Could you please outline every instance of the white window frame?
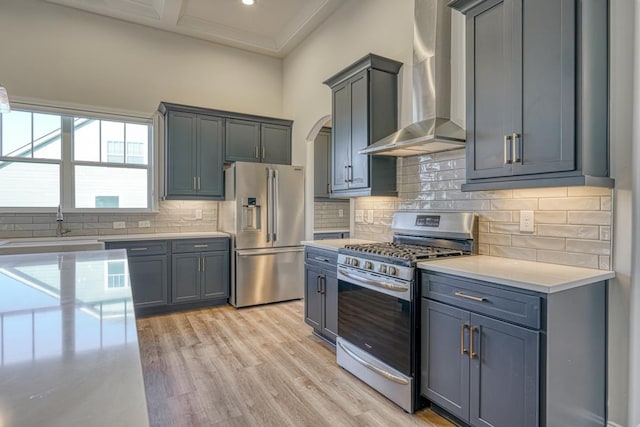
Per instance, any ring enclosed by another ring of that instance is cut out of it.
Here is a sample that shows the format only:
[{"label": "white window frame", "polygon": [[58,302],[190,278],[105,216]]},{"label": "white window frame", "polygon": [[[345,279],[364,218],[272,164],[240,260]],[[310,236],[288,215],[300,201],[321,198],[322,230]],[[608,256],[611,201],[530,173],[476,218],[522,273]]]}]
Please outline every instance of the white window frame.
[{"label": "white window frame", "polygon": [[[0,155],[0,161],[15,162],[60,164],[60,204],[64,213],[126,214],[142,214],[157,213],[157,206],[156,151],[158,123],[155,115],[136,112],[103,109],[98,107],[75,104],[56,104],[38,100],[17,97],[12,99],[12,109],[38,113],[56,114],[71,118],[66,120],[62,117],[62,147],[61,160],[55,159],[37,159],[4,157]],[[98,120],[110,120],[136,124],[149,125],[149,132],[147,165],[93,161],[73,161],[72,133],[73,117],[86,117]],[[95,166],[120,168],[147,169],[147,208],[78,208],[74,207],[75,193],[75,179],[74,172],[75,166]],[[47,213],[52,212],[52,207],[0,207],[0,213]]]}]

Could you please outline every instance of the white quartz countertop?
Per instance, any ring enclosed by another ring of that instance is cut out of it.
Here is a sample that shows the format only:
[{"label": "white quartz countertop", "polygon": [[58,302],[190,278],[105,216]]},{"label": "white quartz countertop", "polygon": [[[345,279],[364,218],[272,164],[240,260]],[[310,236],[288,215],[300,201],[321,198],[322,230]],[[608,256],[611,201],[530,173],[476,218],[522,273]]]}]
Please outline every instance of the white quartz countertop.
[{"label": "white quartz countertop", "polygon": [[536,262],[489,256],[478,255],[476,256],[466,256],[419,262],[416,267],[426,270],[451,274],[473,279],[482,280],[523,289],[546,293],[553,293],[613,278],[616,274],[612,271],[600,270]]},{"label": "white quartz countertop", "polygon": [[329,233],[346,233],[350,232],[350,228],[321,228],[319,229],[314,229],[314,234]]},{"label": "white quartz countertop", "polygon": [[358,244],[375,243],[374,241],[361,239],[349,238],[344,239],[330,239],[316,240],[302,241],[301,244],[307,246],[316,247],[322,249],[337,251],[341,248],[348,244]]},{"label": "white quartz countertop", "polygon": [[149,426],[145,393],[131,292],[126,267],[126,252],[122,250],[27,254],[0,256],[0,314],[2,318],[2,329],[0,375],[0,424],[4,426],[46,426],[50,427],[75,426]]},{"label": "white quartz countertop", "polygon": [[199,232],[177,233],[161,233],[139,234],[113,235],[103,235],[96,238],[100,241],[106,242],[123,241],[155,240],[172,240],[185,239],[206,238],[229,237],[229,233],[219,232]]}]

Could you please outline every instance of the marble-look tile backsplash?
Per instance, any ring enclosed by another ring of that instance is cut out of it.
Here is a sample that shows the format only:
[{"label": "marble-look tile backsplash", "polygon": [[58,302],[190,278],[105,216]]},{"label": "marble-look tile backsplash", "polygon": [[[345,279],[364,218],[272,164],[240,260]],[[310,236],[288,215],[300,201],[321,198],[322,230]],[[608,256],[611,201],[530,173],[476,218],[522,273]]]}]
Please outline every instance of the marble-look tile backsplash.
[{"label": "marble-look tile backsplash", "polygon": [[327,229],[349,229],[350,207],[349,199],[344,201],[338,201],[322,202],[318,201],[314,202],[314,230]]},{"label": "marble-look tile backsplash", "polygon": [[[67,236],[130,234],[165,233],[180,232],[217,231],[218,203],[214,201],[187,201],[170,200],[159,202],[158,213],[128,214],[64,213],[64,227],[72,231]],[[33,214],[0,214],[0,238],[31,237],[48,237],[55,236],[57,225],[54,212]],[[113,229],[113,222],[125,222],[125,229]],[[139,221],[149,221],[151,227],[139,227]],[[202,219],[196,219],[196,210],[202,210]]]},{"label": "marble-look tile backsplash", "polygon": [[[394,212],[404,210],[442,211],[470,211],[479,213],[479,236],[478,249],[480,254],[609,270],[611,266],[612,189],[589,187],[560,187],[474,192],[461,192],[460,187],[465,178],[465,164],[464,149],[447,152],[400,159],[398,167],[398,184],[399,194],[397,198],[364,197],[356,199],[355,209],[364,211],[364,223],[355,223],[355,237],[364,239],[383,240],[391,239],[390,223]],[[520,210],[534,210],[534,233],[519,232]],[[373,211],[373,223],[366,223],[369,209]]]}]

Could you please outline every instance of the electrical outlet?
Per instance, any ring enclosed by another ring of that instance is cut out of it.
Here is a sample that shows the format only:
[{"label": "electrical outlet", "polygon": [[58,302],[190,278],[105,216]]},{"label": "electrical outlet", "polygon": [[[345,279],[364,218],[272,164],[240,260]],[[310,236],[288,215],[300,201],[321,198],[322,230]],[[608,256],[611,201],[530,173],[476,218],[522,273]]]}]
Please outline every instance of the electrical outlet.
[{"label": "electrical outlet", "polygon": [[150,227],[150,221],[138,221],[138,227],[141,228],[146,228]]},{"label": "electrical outlet", "polygon": [[534,232],[534,211],[526,210],[522,210],[520,213],[520,232]]},{"label": "electrical outlet", "polygon": [[371,224],[374,222],[374,211],[372,210],[368,210],[367,213],[367,222]]},{"label": "electrical outlet", "polygon": [[339,209],[338,212],[338,217],[343,217],[344,215],[344,211],[343,209]]},{"label": "electrical outlet", "polygon": [[123,221],[115,221],[117,222],[113,222],[113,228],[116,229],[122,229],[126,228],[126,223]]},{"label": "electrical outlet", "polygon": [[203,218],[203,213],[202,209],[195,209],[195,219],[199,220]]},{"label": "electrical outlet", "polygon": [[363,210],[355,210],[355,222],[358,223],[362,223],[364,222],[363,215]]}]

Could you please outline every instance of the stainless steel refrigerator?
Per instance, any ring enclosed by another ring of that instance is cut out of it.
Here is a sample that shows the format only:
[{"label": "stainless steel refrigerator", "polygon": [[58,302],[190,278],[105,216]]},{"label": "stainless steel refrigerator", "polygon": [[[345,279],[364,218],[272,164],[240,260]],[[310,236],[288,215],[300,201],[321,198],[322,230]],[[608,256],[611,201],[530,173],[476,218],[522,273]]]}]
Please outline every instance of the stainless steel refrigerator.
[{"label": "stainless steel refrigerator", "polygon": [[231,234],[233,243],[230,304],[239,307],[303,298],[304,292],[304,250],[300,243],[304,236],[304,167],[296,166],[241,162],[236,162],[225,170],[225,201],[220,204],[220,229]]}]

